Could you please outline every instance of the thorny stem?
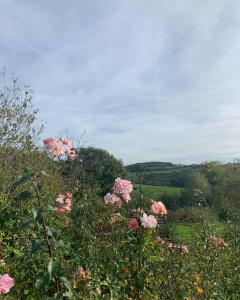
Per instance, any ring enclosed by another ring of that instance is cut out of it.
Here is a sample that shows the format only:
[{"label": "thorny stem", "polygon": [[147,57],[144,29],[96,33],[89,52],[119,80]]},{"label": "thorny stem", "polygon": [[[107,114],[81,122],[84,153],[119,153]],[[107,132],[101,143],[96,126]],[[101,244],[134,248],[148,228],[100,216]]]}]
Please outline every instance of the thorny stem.
[{"label": "thorny stem", "polygon": [[[44,231],[44,235],[46,243],[47,243],[48,251],[50,258],[52,258],[52,252],[51,245],[48,234],[47,229],[47,228],[44,216],[45,215],[41,214],[41,220],[43,227]],[[38,206],[41,210],[42,206],[41,208],[40,194],[38,189],[36,185],[34,184],[35,191],[37,199]]]},{"label": "thorny stem", "polygon": [[[49,256],[51,259],[53,255],[52,254],[51,242],[50,242],[48,233],[45,219],[43,214],[41,212],[41,221],[43,226],[44,232],[44,237],[47,244]],[[37,200],[38,206],[40,209],[42,208],[40,199],[40,195],[39,190],[37,186],[37,184],[34,184],[35,191]],[[60,290],[59,279],[55,276],[56,287],[59,293]],[[38,183],[36,180],[35,183]]]}]

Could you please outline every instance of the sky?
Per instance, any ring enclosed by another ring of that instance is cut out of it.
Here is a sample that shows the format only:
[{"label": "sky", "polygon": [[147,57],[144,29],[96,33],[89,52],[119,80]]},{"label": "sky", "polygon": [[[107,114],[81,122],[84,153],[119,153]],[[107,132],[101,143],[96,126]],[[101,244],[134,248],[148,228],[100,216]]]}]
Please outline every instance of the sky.
[{"label": "sky", "polygon": [[30,85],[34,92],[34,103],[39,109],[39,118],[45,125],[43,137],[68,135],[77,141],[81,140],[84,145],[106,149],[126,164],[149,161],[169,161],[179,163],[196,163],[208,160],[230,161],[240,155],[240,0],[168,0],[123,0],[119,1],[109,0],[43,0],[39,1],[27,0],[0,0],[0,67],[6,67],[8,73],[13,73],[22,83]]}]

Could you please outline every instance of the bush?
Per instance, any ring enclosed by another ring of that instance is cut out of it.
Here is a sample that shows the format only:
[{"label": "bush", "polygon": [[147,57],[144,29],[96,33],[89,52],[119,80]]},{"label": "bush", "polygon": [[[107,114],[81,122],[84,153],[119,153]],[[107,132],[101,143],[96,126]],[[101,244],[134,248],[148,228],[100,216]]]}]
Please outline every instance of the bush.
[{"label": "bush", "polygon": [[187,207],[185,208],[181,208],[173,212],[170,212],[170,217],[169,215],[170,220],[173,220],[178,222],[197,223],[201,222],[203,218],[204,219],[208,221],[215,220],[216,220],[216,217],[214,213],[211,209],[207,208],[191,207]]}]

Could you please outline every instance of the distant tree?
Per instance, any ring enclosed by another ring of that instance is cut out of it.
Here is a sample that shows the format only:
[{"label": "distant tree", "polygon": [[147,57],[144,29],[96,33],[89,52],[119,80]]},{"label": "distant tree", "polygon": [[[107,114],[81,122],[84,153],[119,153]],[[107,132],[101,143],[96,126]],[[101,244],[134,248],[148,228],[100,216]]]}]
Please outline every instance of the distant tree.
[{"label": "distant tree", "polygon": [[0,148],[9,147],[28,148],[34,144],[35,139],[41,131],[42,127],[36,126],[36,118],[38,110],[33,107],[32,100],[32,92],[29,86],[19,86],[17,79],[12,79],[8,80],[6,75],[3,71],[0,75]]},{"label": "distant tree", "polygon": [[221,218],[227,218],[236,219],[240,218],[240,167],[239,163],[233,163],[222,164],[218,162],[207,162],[202,165],[202,171],[208,179],[211,185],[212,203],[213,207],[218,211]]},{"label": "distant tree", "polygon": [[[32,90],[27,86],[19,86],[17,79],[9,79],[3,71],[0,75],[0,171],[0,197],[1,199],[1,194],[8,195],[11,184],[21,173],[28,165],[28,160],[32,159],[31,151],[35,151],[35,142],[42,129],[43,128],[36,125],[36,119],[38,110],[34,108],[32,101]],[[36,165],[36,161],[35,163],[32,165]]]},{"label": "distant tree", "polygon": [[69,161],[69,167],[68,172],[71,172],[72,176],[81,181],[87,183],[91,185],[99,188],[99,193],[102,195],[112,191],[113,183],[116,177],[121,177],[125,178],[129,176],[129,175],[124,166],[122,161],[116,158],[105,150],[92,147],[83,147],[75,150],[78,156],[73,162]]},{"label": "distant tree", "polygon": [[182,205],[185,206],[189,206],[196,205],[198,204],[198,200],[195,196],[195,190],[199,190],[201,191],[203,196],[206,200],[209,205],[211,204],[211,188],[209,183],[207,179],[204,175],[199,172],[195,172],[193,171],[185,174],[185,188],[183,193],[182,194]]}]

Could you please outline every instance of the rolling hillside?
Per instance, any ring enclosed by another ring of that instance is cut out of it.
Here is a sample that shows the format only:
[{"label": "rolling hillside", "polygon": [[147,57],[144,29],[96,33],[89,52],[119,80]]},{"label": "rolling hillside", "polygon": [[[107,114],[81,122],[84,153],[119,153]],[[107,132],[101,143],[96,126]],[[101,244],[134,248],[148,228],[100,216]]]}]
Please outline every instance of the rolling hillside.
[{"label": "rolling hillside", "polygon": [[195,164],[191,165],[186,165],[174,164],[170,162],[148,162],[144,163],[138,163],[126,166],[127,170],[130,172],[132,181],[135,183],[140,183],[142,175],[142,183],[148,185],[170,186],[171,187],[184,187],[185,184],[184,181],[186,174],[192,171],[196,171],[200,169],[200,165]]}]

